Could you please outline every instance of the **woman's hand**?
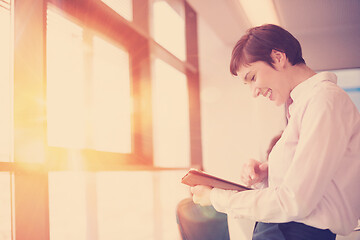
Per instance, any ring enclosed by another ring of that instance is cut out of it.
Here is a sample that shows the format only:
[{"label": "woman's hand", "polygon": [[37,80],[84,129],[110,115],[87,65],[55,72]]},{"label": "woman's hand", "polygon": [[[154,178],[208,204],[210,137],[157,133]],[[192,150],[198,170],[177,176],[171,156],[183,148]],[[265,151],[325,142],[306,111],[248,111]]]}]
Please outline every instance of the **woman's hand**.
[{"label": "woman's hand", "polygon": [[208,206],[212,205],[211,202],[210,197],[211,189],[213,188],[206,186],[202,185],[198,185],[194,187],[191,187],[191,191],[193,195],[193,202],[202,206]]},{"label": "woman's hand", "polygon": [[244,184],[249,187],[257,183],[259,183],[266,179],[268,175],[268,163],[266,162],[262,163],[256,160],[252,159],[251,159],[246,163],[245,163],[242,169],[241,175],[241,179]]}]

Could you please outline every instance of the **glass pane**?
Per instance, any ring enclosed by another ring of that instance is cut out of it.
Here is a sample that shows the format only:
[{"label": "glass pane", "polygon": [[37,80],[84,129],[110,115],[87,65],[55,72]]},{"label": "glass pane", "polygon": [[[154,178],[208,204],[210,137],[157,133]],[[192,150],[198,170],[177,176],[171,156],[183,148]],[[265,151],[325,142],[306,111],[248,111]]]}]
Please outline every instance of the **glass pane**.
[{"label": "glass pane", "polygon": [[86,45],[83,39],[83,29],[54,11],[48,10],[47,53],[48,71],[47,86],[48,142],[51,146],[74,148],[90,148],[101,151],[131,153],[131,107],[129,61],[129,54],[121,49],[98,37],[94,37],[92,46]]},{"label": "glass pane", "polygon": [[87,204],[86,191],[86,174],[81,172],[58,172],[54,173],[49,173],[49,210],[50,232],[50,240],[87,240],[86,234],[87,230],[86,220],[86,208]]},{"label": "glass pane", "polygon": [[157,59],[154,63],[153,94],[153,119],[154,141],[154,163],[156,166],[167,167],[188,167],[190,164],[190,145],[189,112],[189,106],[187,82],[186,76],[169,65],[162,61]]},{"label": "glass pane", "polygon": [[185,26],[183,5],[179,4],[183,1],[179,2],[178,6],[170,6],[166,1],[160,0],[154,0],[153,5],[153,36],[156,42],[157,42],[181,60],[184,61],[186,60],[186,55],[185,32]]},{"label": "glass pane", "polygon": [[153,181],[152,173],[148,172],[105,172],[101,173],[97,173],[97,191],[99,240],[116,240],[120,239],[133,240],[149,240],[153,239],[154,221],[154,210],[153,206],[154,202]]},{"label": "glass pane", "polygon": [[129,54],[118,48],[99,38],[95,37],[93,47],[93,91],[93,107],[92,111],[93,121],[93,148],[103,151],[127,153],[131,153],[131,112],[129,58]]},{"label": "glass pane", "polygon": [[338,85],[344,89],[349,95],[352,100],[360,111],[360,69],[358,68],[356,69],[351,69],[337,70],[331,71],[338,75]]},{"label": "glass pane", "polygon": [[348,93],[350,97],[356,106],[359,111],[360,111],[360,87],[357,91],[353,91],[349,92]]},{"label": "glass pane", "polygon": [[156,179],[155,183],[158,189],[158,194],[156,197],[156,209],[158,209],[159,216],[161,220],[159,223],[161,227],[158,228],[162,237],[161,239],[181,239],[178,227],[176,220],[176,206],[182,199],[190,197],[190,192],[189,188],[185,185],[180,183],[180,179],[185,175],[185,171],[162,171],[164,172],[153,173],[156,175]]},{"label": "glass pane", "polygon": [[6,172],[1,172],[0,175],[0,190],[1,188],[0,197],[0,213],[1,211],[0,218],[0,239],[3,240],[11,240],[11,208],[10,187],[10,174]]},{"label": "glass pane", "polygon": [[180,179],[186,172],[182,170],[180,171],[152,172],[137,171],[105,172],[92,173],[86,172],[58,172],[49,174],[49,197],[50,219],[50,240],[71,239],[83,240],[93,239],[97,235],[99,240],[115,240],[119,239],[134,240],[175,239],[180,239],[175,212],[177,204],[183,199],[190,196],[188,187],[180,183]]},{"label": "glass pane", "polygon": [[9,4],[3,2],[0,8],[0,29],[1,33],[0,42],[0,104],[0,159],[1,162],[6,162],[10,161],[10,155],[12,130],[12,106],[11,102],[12,94],[12,86],[13,82],[10,76],[10,70],[11,66],[10,62],[11,46],[10,42],[11,36],[11,25],[10,18],[11,20],[10,11],[6,8],[10,8]]},{"label": "glass pane", "polygon": [[100,0],[110,7],[120,15],[129,21],[132,21],[133,19],[133,13],[132,4],[132,0]]},{"label": "glass pane", "polygon": [[10,0],[0,0],[0,7],[5,8],[7,10],[11,9],[10,8]]},{"label": "glass pane", "polygon": [[334,72],[338,77],[338,85],[343,88],[347,89],[350,88],[356,88],[360,87],[360,69],[345,69],[341,70],[335,70],[331,71]]},{"label": "glass pane", "polygon": [[47,110],[48,144],[52,146],[81,148],[85,147],[85,117],[86,111],[84,107],[85,92],[84,85],[84,58],[82,34],[82,28],[53,11],[48,10],[47,15]]}]

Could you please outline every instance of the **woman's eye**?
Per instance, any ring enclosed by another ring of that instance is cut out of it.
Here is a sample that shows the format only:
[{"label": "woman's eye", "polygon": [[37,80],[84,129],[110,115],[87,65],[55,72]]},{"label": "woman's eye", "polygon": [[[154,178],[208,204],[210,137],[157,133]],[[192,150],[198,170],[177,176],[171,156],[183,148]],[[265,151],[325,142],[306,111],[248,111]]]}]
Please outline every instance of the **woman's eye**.
[{"label": "woman's eye", "polygon": [[253,75],[251,79],[251,81],[255,81],[255,75]]}]

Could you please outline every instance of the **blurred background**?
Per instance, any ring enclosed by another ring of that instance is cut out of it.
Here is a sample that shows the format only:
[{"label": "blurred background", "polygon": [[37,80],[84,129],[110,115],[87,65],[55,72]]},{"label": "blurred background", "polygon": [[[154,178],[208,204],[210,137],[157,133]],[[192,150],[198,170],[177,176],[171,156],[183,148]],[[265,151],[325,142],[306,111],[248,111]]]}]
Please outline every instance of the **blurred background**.
[{"label": "blurred background", "polygon": [[[229,73],[229,64],[232,48],[248,28],[266,23],[278,24],[292,33],[302,44],[304,58],[309,67],[317,71],[332,71],[338,74],[338,84],[345,89],[360,109],[360,1],[356,0],[273,0],[0,0],[0,192],[0,240],[110,240],[114,239],[137,240],[173,240],[180,239],[175,213],[176,206],[180,200],[190,196],[188,188],[179,182],[191,166],[239,183],[242,164],[249,158],[264,160],[269,141],[285,127],[284,107],[275,107],[264,98],[252,99],[246,85]],[[244,239],[250,239],[253,223],[244,219],[242,226]],[[360,239],[355,233],[342,239]]]}]

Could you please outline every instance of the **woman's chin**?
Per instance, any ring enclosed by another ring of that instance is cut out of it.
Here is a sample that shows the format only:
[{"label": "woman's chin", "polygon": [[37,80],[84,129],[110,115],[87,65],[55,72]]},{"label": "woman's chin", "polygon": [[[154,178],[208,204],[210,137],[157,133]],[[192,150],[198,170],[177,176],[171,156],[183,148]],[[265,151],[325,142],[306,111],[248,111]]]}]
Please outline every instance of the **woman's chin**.
[{"label": "woman's chin", "polygon": [[274,101],[274,102],[276,106],[281,106],[285,104],[285,102],[281,101],[274,99],[276,100],[271,100]]}]

